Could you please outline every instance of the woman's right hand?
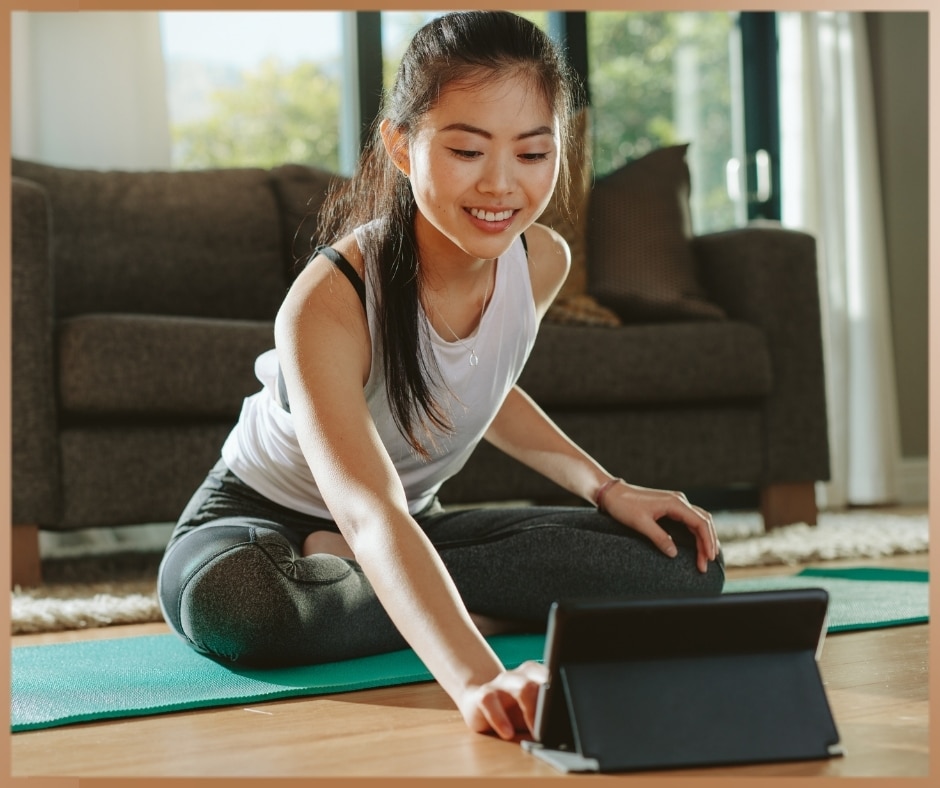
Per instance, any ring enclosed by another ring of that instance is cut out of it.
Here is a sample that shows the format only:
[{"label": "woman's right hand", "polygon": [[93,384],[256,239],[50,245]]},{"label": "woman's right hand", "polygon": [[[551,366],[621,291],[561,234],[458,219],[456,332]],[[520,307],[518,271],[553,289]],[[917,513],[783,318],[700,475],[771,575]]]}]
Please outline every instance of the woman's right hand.
[{"label": "woman's right hand", "polygon": [[548,679],[548,672],[544,665],[534,661],[527,661],[516,668],[502,671],[488,682],[468,688],[458,702],[458,707],[468,727],[478,733],[494,733],[502,739],[511,741],[519,731],[534,733],[535,712],[540,688]]}]

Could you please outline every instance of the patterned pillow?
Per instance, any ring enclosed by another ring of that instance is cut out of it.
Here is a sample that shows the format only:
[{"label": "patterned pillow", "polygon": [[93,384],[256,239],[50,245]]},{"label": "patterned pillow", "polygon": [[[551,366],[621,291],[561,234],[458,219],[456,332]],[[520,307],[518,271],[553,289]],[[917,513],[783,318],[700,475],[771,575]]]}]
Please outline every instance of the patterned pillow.
[{"label": "patterned pillow", "polygon": [[692,232],[689,202],[690,176],[685,157],[688,143],[659,149],[627,164],[598,180],[591,192],[587,233],[588,260],[588,291],[598,302],[614,310],[623,321],[628,323],[691,319],[717,319],[726,316],[721,308],[709,302],[695,276],[695,265],[690,243]]}]

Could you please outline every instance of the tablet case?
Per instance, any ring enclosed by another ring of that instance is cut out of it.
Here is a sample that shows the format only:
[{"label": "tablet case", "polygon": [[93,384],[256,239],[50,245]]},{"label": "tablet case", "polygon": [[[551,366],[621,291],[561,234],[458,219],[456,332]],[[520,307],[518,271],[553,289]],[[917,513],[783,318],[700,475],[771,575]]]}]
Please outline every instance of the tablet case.
[{"label": "tablet case", "polygon": [[522,742],[526,749],[560,770],[612,772],[826,758],[840,754],[838,736],[816,662],[825,630],[828,595],[823,589],[796,589],[783,591],[738,593],[709,598],[670,600],[572,600],[555,603],[550,614],[545,655],[551,678],[540,694],[536,723],[536,742]]}]

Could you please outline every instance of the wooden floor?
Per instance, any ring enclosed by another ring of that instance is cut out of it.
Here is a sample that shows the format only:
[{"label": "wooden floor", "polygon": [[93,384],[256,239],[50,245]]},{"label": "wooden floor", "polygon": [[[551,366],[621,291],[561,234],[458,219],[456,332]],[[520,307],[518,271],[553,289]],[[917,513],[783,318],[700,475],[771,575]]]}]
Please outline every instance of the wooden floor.
[{"label": "wooden floor", "polygon": [[[636,780],[634,775],[577,777],[563,775],[524,752],[518,744],[470,733],[444,693],[433,682],[335,695],[77,725],[11,735],[12,776],[129,777],[301,777],[350,776],[519,777],[578,780]],[[819,664],[846,755],[829,760],[662,773],[656,776],[766,777],[771,776],[884,777],[925,777],[929,774],[927,653],[928,625],[911,626],[829,635]],[[156,624],[14,637],[13,646],[91,638],[118,637],[166,632],[166,626]],[[927,556],[906,556],[885,561],[848,563],[927,569]],[[793,567],[731,571],[730,578],[793,572]]]}]

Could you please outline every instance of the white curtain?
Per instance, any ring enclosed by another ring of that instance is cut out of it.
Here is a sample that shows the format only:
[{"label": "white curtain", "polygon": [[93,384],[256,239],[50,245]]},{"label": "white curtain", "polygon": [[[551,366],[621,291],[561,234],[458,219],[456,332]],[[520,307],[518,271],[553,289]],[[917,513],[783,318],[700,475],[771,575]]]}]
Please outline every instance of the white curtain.
[{"label": "white curtain", "polygon": [[778,15],[780,47],[782,220],[785,225],[806,230],[817,238],[827,385],[832,480],[819,488],[820,505],[832,508],[853,504],[866,505],[895,502],[900,443],[889,310],[886,258],[870,62],[864,16],[858,12],[786,12]]},{"label": "white curtain", "polygon": [[171,146],[158,12],[82,12],[67,13],[37,12],[14,12],[11,16],[11,144],[13,156],[64,166],[129,169],[164,169],[170,166]]}]

